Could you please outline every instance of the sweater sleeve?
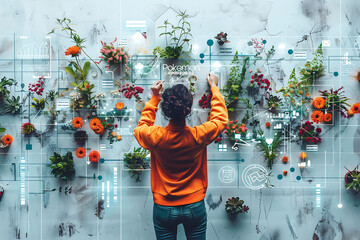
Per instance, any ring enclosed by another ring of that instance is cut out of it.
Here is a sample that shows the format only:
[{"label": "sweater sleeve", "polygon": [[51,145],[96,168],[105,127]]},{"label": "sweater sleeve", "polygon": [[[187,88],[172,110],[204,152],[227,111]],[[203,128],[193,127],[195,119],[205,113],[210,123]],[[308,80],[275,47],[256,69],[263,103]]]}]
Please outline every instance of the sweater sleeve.
[{"label": "sweater sleeve", "polygon": [[218,87],[211,87],[212,94],[211,105],[210,119],[206,122],[199,126],[194,127],[195,131],[195,137],[199,143],[207,145],[214,141],[219,134],[223,131],[226,126],[228,122],[228,113],[224,99],[220,92]]},{"label": "sweater sleeve", "polygon": [[152,147],[155,143],[157,134],[159,133],[158,129],[163,127],[155,125],[154,125],[157,109],[158,111],[158,105],[161,100],[161,98],[159,98],[153,95],[149,102],[146,102],[139,121],[138,125],[133,131],[133,133],[136,139],[141,146],[146,149],[151,150]]}]

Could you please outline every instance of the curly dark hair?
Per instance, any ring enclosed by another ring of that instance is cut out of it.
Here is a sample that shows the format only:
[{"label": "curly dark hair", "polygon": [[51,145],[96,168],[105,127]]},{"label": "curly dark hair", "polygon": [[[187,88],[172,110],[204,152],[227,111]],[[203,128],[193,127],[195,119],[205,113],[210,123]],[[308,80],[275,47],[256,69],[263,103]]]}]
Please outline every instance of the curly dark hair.
[{"label": "curly dark hair", "polygon": [[182,120],[190,114],[192,105],[193,103],[193,98],[188,88],[186,87],[182,84],[178,84],[170,88],[168,88],[163,92],[162,97],[163,100],[161,104],[162,111],[164,116],[168,119],[178,120]]}]

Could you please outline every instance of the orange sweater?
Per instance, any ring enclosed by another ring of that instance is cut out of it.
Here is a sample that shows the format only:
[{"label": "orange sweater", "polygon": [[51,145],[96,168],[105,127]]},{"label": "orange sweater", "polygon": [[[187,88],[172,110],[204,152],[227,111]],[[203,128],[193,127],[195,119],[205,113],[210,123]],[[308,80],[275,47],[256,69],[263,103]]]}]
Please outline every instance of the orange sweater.
[{"label": "orange sweater", "polygon": [[154,125],[158,105],[161,99],[154,96],[145,105],[138,125],[133,132],[135,137],[141,146],[151,151],[151,185],[154,202],[160,205],[171,206],[175,206],[188,204],[200,201],[204,199],[208,183],[207,176],[207,145],[211,143],[223,130],[228,122],[228,114],[224,99],[219,91],[218,87],[211,87],[212,95],[210,120],[199,126],[189,127],[184,122],[176,123],[171,120],[165,128]]}]

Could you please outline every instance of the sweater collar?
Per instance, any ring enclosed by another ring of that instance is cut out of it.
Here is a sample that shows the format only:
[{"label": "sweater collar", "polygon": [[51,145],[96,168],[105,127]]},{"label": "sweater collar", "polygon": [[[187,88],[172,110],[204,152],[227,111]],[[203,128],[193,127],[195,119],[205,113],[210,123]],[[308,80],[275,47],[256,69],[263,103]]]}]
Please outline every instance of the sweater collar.
[{"label": "sweater collar", "polygon": [[185,119],[180,121],[175,121],[171,119],[170,120],[168,126],[169,128],[174,129],[184,128],[186,126]]}]

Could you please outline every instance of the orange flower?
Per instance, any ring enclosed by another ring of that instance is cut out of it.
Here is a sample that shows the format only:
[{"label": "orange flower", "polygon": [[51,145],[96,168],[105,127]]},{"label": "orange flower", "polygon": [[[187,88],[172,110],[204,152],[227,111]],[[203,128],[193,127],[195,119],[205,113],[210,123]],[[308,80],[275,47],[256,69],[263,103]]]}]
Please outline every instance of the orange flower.
[{"label": "orange flower", "polygon": [[284,162],[282,163],[287,163],[289,158],[287,157],[289,156],[283,156],[282,161]]},{"label": "orange flower", "polygon": [[303,95],[303,91],[301,89],[299,92],[300,95]]},{"label": "orange flower", "polygon": [[82,147],[80,147],[76,150],[75,155],[79,158],[84,158],[86,155],[86,149]]},{"label": "orange flower", "polygon": [[286,176],[288,172],[285,170],[284,172],[283,170],[283,175]]},{"label": "orange flower", "polygon": [[271,124],[270,122],[266,122],[265,125],[266,128],[268,128],[272,125]]},{"label": "orange flower", "polygon": [[306,95],[308,97],[312,96],[311,95],[310,92],[307,92]]},{"label": "orange flower", "polygon": [[116,138],[117,141],[119,141],[123,138],[122,137],[121,135],[117,135]]},{"label": "orange flower", "polygon": [[351,107],[351,110],[355,113],[353,114],[357,114],[360,113],[360,103],[354,103]]},{"label": "orange flower", "polygon": [[2,141],[4,145],[11,145],[11,144],[13,141],[13,137],[11,135],[7,134],[6,136],[5,134],[2,138]]},{"label": "orange flower", "polygon": [[100,120],[96,118],[93,118],[90,122],[90,128],[95,131],[95,130],[99,128],[99,125],[102,125]]},{"label": "orange flower", "polygon": [[325,102],[326,102],[324,98],[320,97],[316,97],[313,101],[312,103],[313,105],[316,109],[320,109],[324,108],[325,104]]},{"label": "orange flower", "polygon": [[322,122],[323,120],[324,115],[323,112],[319,111],[314,111],[311,116],[312,121],[318,123]]},{"label": "orange flower", "polygon": [[73,57],[78,56],[76,55],[80,54],[81,49],[77,46],[76,45],[71,47],[70,47],[65,51],[65,55],[71,55]]},{"label": "orange flower", "polygon": [[93,129],[93,131],[97,134],[102,135],[103,134],[105,130],[103,125],[101,124],[99,125],[98,125],[96,129]]},{"label": "orange flower", "polygon": [[349,109],[347,113],[348,113],[349,116],[353,116],[355,114],[353,110]]},{"label": "orange flower", "polygon": [[118,110],[122,110],[124,107],[124,103],[120,102],[117,102],[115,106],[116,109]]},{"label": "orange flower", "polygon": [[325,115],[324,113],[323,120],[326,122],[330,122],[332,119],[332,114],[330,113],[326,113]]},{"label": "orange flower", "polygon": [[83,124],[83,119],[80,117],[75,117],[72,121],[73,128],[78,128],[78,129],[82,128]]},{"label": "orange flower", "polygon": [[93,150],[93,152],[92,150],[89,154],[89,160],[92,162],[97,163],[99,161],[100,157],[100,155],[98,151]]},{"label": "orange flower", "polygon": [[306,159],[307,155],[305,152],[301,152],[300,155],[301,160],[302,159]]},{"label": "orange flower", "polygon": [[116,137],[117,135],[116,131],[112,131],[111,134],[113,137]]}]

